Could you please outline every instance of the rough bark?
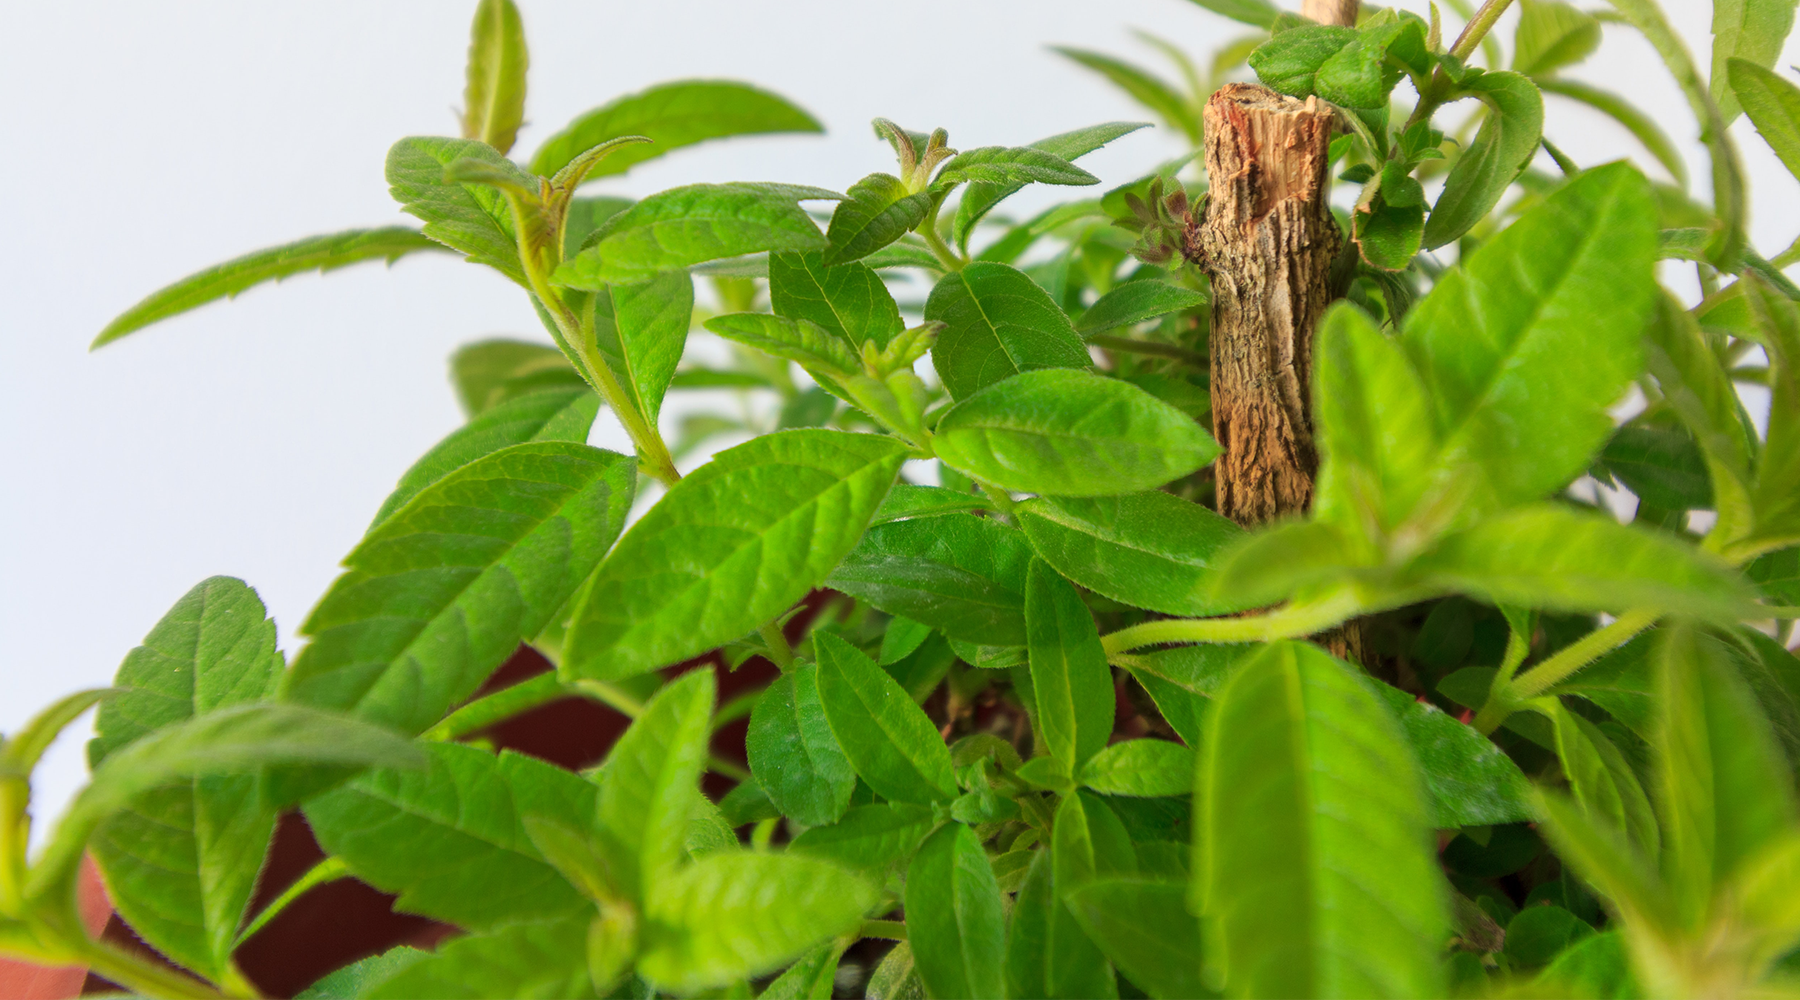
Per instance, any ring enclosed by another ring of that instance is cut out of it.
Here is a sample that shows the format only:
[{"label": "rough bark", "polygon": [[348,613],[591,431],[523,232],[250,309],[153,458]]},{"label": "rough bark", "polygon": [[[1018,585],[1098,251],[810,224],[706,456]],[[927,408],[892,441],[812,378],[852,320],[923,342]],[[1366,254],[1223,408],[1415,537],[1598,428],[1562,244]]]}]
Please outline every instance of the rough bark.
[{"label": "rough bark", "polygon": [[1321,24],[1330,25],[1351,26],[1355,25],[1359,9],[1359,0],[1304,0],[1302,7],[1303,16]]},{"label": "rough bark", "polygon": [[1313,329],[1331,300],[1330,270],[1342,241],[1328,206],[1327,155],[1332,133],[1332,112],[1312,97],[1303,102],[1255,85],[1227,84],[1212,97],[1204,111],[1206,162],[1210,187],[1204,218],[1189,221],[1183,254],[1210,274],[1212,290],[1211,385],[1214,435],[1225,451],[1215,466],[1219,512],[1247,526],[1302,512],[1310,505],[1318,460],[1309,411]]}]

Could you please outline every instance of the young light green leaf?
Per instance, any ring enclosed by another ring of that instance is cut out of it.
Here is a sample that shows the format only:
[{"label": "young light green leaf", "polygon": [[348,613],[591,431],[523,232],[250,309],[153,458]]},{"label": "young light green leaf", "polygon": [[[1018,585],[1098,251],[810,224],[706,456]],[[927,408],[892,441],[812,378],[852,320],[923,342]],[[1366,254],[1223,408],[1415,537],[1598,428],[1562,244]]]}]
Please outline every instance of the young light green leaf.
[{"label": "young light green leaf", "polygon": [[356,995],[377,1000],[403,1000],[424,997],[457,997],[469,1000],[507,1000],[518,997],[553,997],[587,1000],[596,996],[587,961],[588,915],[579,913],[561,919],[532,921],[503,926],[486,932],[455,937],[424,957],[411,962]]},{"label": "young light green leaf", "polygon": [[1217,992],[1202,979],[1200,957],[1202,939],[1200,923],[1186,908],[1182,884],[1136,878],[1101,878],[1071,890],[1064,896],[1071,911],[1093,941],[1131,982],[1140,986],[1153,997],[1168,999],[1213,996]]},{"label": "young light green leaf", "polygon": [[1183,795],[1191,791],[1194,783],[1195,756],[1193,751],[1174,742],[1156,739],[1133,739],[1109,746],[1086,763],[1077,774],[1077,780],[1085,786],[1103,794],[1148,797]]},{"label": "young light green leaf", "polygon": [[933,353],[933,363],[943,383],[954,399],[963,399],[981,389],[1023,371],[1045,368],[1091,368],[1091,361],[1078,334],[1057,304],[1026,274],[1005,264],[977,261],[937,282],[923,310],[926,319],[945,323]]},{"label": "young light green leaf", "polygon": [[[1438,950],[1446,932],[1446,895],[1437,867],[1420,780],[1399,728],[1355,670],[1306,644],[1273,643],[1237,669],[1214,705],[1196,786],[1196,884],[1209,925],[1219,928],[1204,944],[1222,967],[1229,992],[1252,995],[1367,994],[1389,996],[1442,996]],[[1240,822],[1253,809],[1258,823]]]},{"label": "young light green leaf", "polygon": [[1796,0],[1714,0],[1712,21],[1713,47],[1710,75],[1712,99],[1717,103],[1725,125],[1734,120],[1741,107],[1729,66],[1733,58],[1766,70],[1774,64],[1794,23]]},{"label": "young light green leaf", "polygon": [[1629,762],[1597,725],[1573,713],[1553,697],[1535,700],[1530,707],[1552,723],[1553,745],[1573,799],[1584,815],[1610,829],[1623,831],[1635,851],[1645,857],[1657,856],[1661,836],[1650,801]]},{"label": "young light green leaf", "polygon": [[905,862],[935,825],[932,809],[902,801],[852,807],[836,824],[808,829],[794,839],[790,849],[835,860],[850,867],[882,871],[899,862]]},{"label": "young light green leaf", "polygon": [[892,522],[871,528],[824,582],[828,585],[891,614],[902,615],[969,642],[1021,646],[1027,642],[1024,612],[1027,567],[1033,555],[1024,535],[993,520],[953,514]]},{"label": "young light green leaf", "polygon": [[483,141],[503,154],[510,151],[523,120],[529,58],[519,11],[512,0],[481,0],[474,17],[467,65],[462,124],[463,138]]},{"label": "young light green leaf", "polygon": [[907,453],[904,445],[892,438],[807,428],[770,434],[724,452],[685,478],[627,532],[587,588],[575,610],[562,668],[566,676],[618,680],[672,664],[747,634],[793,605],[849,553],[896,476]]},{"label": "young light green leaf", "polygon": [[1036,734],[1068,774],[1077,774],[1088,759],[1105,748],[1112,730],[1115,711],[1112,677],[1092,614],[1073,587],[1042,561],[1033,559],[1027,572],[1025,615],[1035,712],[1031,717]]},{"label": "young light green leaf", "polygon": [[860,876],[827,860],[795,854],[733,852],[711,855],[650,885],[642,952],[637,963],[640,974],[667,990],[684,993],[769,973],[830,938],[852,932],[879,897],[876,887]]},{"label": "young light green leaf", "polygon": [[1528,76],[1548,75],[1562,68],[1581,62],[1598,47],[1601,35],[1600,22],[1592,16],[1558,0],[1521,0],[1519,21],[1515,30],[1515,46],[1512,69]]},{"label": "young light green leaf", "polygon": [[304,703],[347,710],[412,733],[423,731],[470,694],[526,639],[536,636],[590,574],[621,529],[635,490],[636,459],[567,442],[534,442],[504,448],[445,475],[375,527],[345,560],[347,568],[301,627],[314,640],[301,651],[284,682],[284,697]]},{"label": "young light green leaf", "polygon": [[683,270],[696,263],[764,251],[824,250],[826,239],[798,202],[803,200],[842,199],[841,195],[824,189],[795,185],[743,182],[723,184],[698,184],[675,188],[647,197],[607,220],[581,252],[559,264],[552,280],[559,285],[595,291],[607,284],[643,282],[664,271]]},{"label": "young light green leaf", "polygon": [[1748,61],[1734,58],[1727,61],[1731,88],[1759,133],[1794,176],[1800,180],[1800,88],[1764,67]]},{"label": "young light green leaf", "polygon": [[254,286],[314,270],[325,272],[365,261],[380,260],[390,263],[413,252],[442,250],[444,246],[413,229],[399,226],[376,229],[354,230],[308,238],[285,245],[248,254],[204,270],[154,292],[113,320],[96,336],[89,349],[99,347],[158,322],[222,298],[232,298]]},{"label": "young light green leaf", "polygon": [[698,782],[705,765],[717,684],[710,668],[694,669],[660,690],[609,754],[601,776],[598,827],[620,893],[628,900],[641,900],[682,861],[688,824],[700,797]]},{"label": "young light green leaf", "polygon": [[450,357],[451,376],[466,415],[473,418],[493,407],[520,396],[547,389],[591,389],[557,347],[511,339],[490,339],[466,345]]},{"label": "young light green leaf", "polygon": [[1211,461],[1220,451],[1210,435],[1185,413],[1127,382],[1083,371],[1052,369],[1025,372],[995,383],[963,399],[939,420],[933,445],[941,461],[959,471],[1007,489],[1058,496],[1108,496],[1151,489],[1187,475]]},{"label": "young light green leaf", "polygon": [[903,181],[887,173],[874,173],[860,180],[847,191],[847,196],[835,209],[827,228],[828,247],[822,257],[827,264],[835,265],[856,261],[889,246],[922,223],[930,209],[933,196],[930,191],[912,192]]},{"label": "young light green leaf", "polygon": [[621,149],[588,174],[588,180],[624,173],[633,166],[693,143],[737,135],[824,131],[817,120],[782,97],[751,85],[728,81],[687,81],[662,83],[635,94],[627,95],[577,117],[568,127],[546,140],[532,159],[531,172],[550,177],[585,150],[617,136],[638,135],[648,137],[652,142]]},{"label": "young light green leaf", "polygon": [[668,271],[641,283],[607,285],[591,297],[597,349],[648,423],[655,424],[663,398],[682,355],[694,308],[693,279],[684,271]]},{"label": "young light green leaf", "polygon": [[865,655],[831,633],[817,632],[813,635],[818,659],[818,688],[825,715],[836,740],[858,775],[884,799],[922,804],[949,801],[957,796],[958,790],[948,749],[933,723],[897,682]]},{"label": "young light green leaf", "polygon": [[525,283],[511,211],[499,190],[483,184],[462,184],[444,179],[447,166],[462,159],[513,172],[519,171],[490,145],[474,140],[433,137],[412,137],[400,140],[387,153],[386,176],[392,195],[405,211],[424,221],[423,235],[464,254],[473,262],[489,265],[519,284]]},{"label": "young light green leaf", "polygon": [[781,316],[813,323],[842,337],[849,347],[859,351],[864,343],[871,340],[881,349],[905,328],[897,306],[878,274],[860,261],[828,266],[820,253],[780,253],[769,256],[769,292],[772,311]]},{"label": "young light green leaf", "polygon": [[429,485],[464,465],[506,447],[536,441],[586,442],[600,404],[599,398],[585,383],[575,386],[541,390],[518,396],[487,409],[441,441],[410,467],[378,511],[370,527],[378,525]]},{"label": "young light green leaf", "polygon": [[1051,50],[1103,76],[1182,135],[1193,145],[1198,145],[1201,138],[1199,110],[1173,86],[1155,75],[1139,67],[1102,53],[1069,47],[1051,46]]},{"label": "young light green leaf", "polygon": [[1535,154],[1542,136],[1543,114],[1541,94],[1529,78],[1506,70],[1482,74],[1467,84],[1466,91],[1488,105],[1488,115],[1467,150],[1457,159],[1427,220],[1423,236],[1423,248],[1432,250],[1460,238],[1492,210],[1506,190]]},{"label": "young light green leaf", "polygon": [[1686,165],[1677,147],[1655,119],[1617,94],[1577,81],[1558,78],[1539,78],[1534,81],[1542,93],[1559,95],[1589,106],[1614,119],[1637,139],[1668,172],[1679,188],[1686,189],[1688,177]]},{"label": "young light green leaf", "polygon": [[1093,499],[1042,497],[1029,500],[1017,507],[1016,518],[1040,557],[1069,579],[1090,590],[1131,605],[1175,615],[1211,615],[1239,609],[1235,604],[1212,597],[1211,570],[1214,555],[1243,532],[1236,524],[1199,505],[1157,490]]},{"label": "young light green leaf", "polygon": [[808,319],[795,319],[760,313],[730,313],[706,319],[704,326],[713,333],[780,358],[796,362],[809,371],[840,379],[852,378],[862,367],[857,355],[847,347],[841,337]]},{"label": "young light green leaf", "polygon": [[918,972],[929,995],[942,997],[997,998],[1004,995],[1005,927],[1004,904],[987,856],[972,828],[956,823],[945,824],[925,842],[909,867],[904,889],[909,941]]},{"label": "young light green leaf", "polygon": [[987,501],[972,494],[946,488],[897,483],[883,501],[871,521],[872,526],[897,520],[932,517],[944,514],[987,511],[991,508]]},{"label": "young light green leaf", "polygon": [[1118,986],[1105,955],[1093,944],[1056,890],[1049,851],[1035,851],[1023,885],[1019,890],[1008,925],[1004,972],[1007,996],[1077,1000],[1118,997]]},{"label": "young light green leaf", "polygon": [[845,814],[857,777],[833,733],[818,692],[818,666],[804,663],[768,685],[752,712],[745,741],[750,767],[760,785],[782,813],[807,826],[816,827],[836,823]]},{"label": "young light green leaf", "polygon": [[[1109,143],[1114,139],[1149,126],[1146,122],[1112,122],[1060,134],[1029,144],[1031,148],[1047,152],[1067,161],[1072,161]],[[1003,184],[975,181],[964,188],[959,201],[953,228],[953,237],[959,246],[966,248],[968,240],[976,225],[997,204],[1023,188],[1024,182]]]},{"label": "young light green leaf", "polygon": [[1119,327],[1130,326],[1174,312],[1196,309],[1210,301],[1206,295],[1156,279],[1141,279],[1125,282],[1102,296],[1082,314],[1076,327],[1084,339]]},{"label": "young light green leaf", "polygon": [[1002,185],[1025,183],[1043,183],[1063,185],[1090,185],[1099,183],[1099,179],[1060,156],[1039,148],[991,146],[965,151],[947,161],[936,176],[934,183],[939,184],[974,181]]}]

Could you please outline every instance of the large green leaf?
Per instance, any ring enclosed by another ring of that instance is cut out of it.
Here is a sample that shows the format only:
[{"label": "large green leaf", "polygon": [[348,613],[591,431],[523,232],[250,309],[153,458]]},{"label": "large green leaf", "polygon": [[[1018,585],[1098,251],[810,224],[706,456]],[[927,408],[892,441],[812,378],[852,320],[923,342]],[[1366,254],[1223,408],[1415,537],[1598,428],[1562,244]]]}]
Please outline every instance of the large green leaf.
[{"label": "large green leaf", "polygon": [[709,856],[651,886],[646,906],[643,949],[637,964],[640,974],[665,989],[683,993],[718,986],[773,971],[828,939],[854,931],[879,896],[875,887],[851,871],[826,860],[795,854],[729,852]]},{"label": "large green leaf", "polygon": [[682,355],[694,308],[693,279],[683,271],[668,271],[642,283],[608,285],[591,296],[597,349],[648,423],[655,424],[664,395]]},{"label": "large green leaf", "polygon": [[427,955],[378,980],[356,996],[382,1000],[406,1000],[420,998],[461,998],[465,1000],[510,1000],[514,998],[542,998],[548,1000],[588,1000],[596,995],[587,962],[588,918],[580,913],[560,919],[532,921],[503,926],[487,932],[454,937]]},{"label": "large green leaf", "polygon": [[[1074,160],[1105,145],[1119,137],[1149,126],[1139,122],[1111,122],[1056,135],[1029,144],[1030,148],[1044,151],[1068,161]],[[966,247],[970,235],[978,222],[997,204],[1023,188],[1024,182],[1002,183],[975,181],[964,188],[959,201],[952,234],[959,245]]]},{"label": "large green leaf", "polygon": [[1202,978],[1200,956],[1202,940],[1200,922],[1185,908],[1185,887],[1177,883],[1135,878],[1102,878],[1077,887],[1065,895],[1068,906],[1087,933],[1128,979],[1161,1000],[1211,996],[1216,994]]},{"label": "large green leaf", "polygon": [[562,668],[566,675],[618,679],[672,664],[745,635],[781,613],[824,579],[852,548],[896,476],[908,451],[894,438],[806,428],[768,435],[718,454],[711,462],[683,479],[624,536],[585,591],[574,613]]},{"label": "large green leaf", "polygon": [[783,814],[811,828],[838,822],[848,807],[857,776],[834,735],[820,699],[817,665],[803,664],[768,685],[751,713],[745,744],[751,769],[761,787]]},{"label": "large green leaf", "polygon": [[813,117],[778,95],[747,84],[727,81],[676,81],[656,85],[636,94],[627,95],[577,117],[568,127],[546,140],[531,160],[532,172],[550,177],[581,153],[610,139],[631,135],[647,136],[652,142],[623,147],[610,155],[587,175],[588,180],[624,173],[636,164],[701,141],[738,135],[796,132],[823,132],[823,127]]},{"label": "large green leaf", "polygon": [[383,260],[390,263],[409,253],[442,249],[441,245],[416,230],[398,226],[375,229],[354,230],[313,237],[248,254],[206,269],[156,291],[111,321],[89,346],[96,348],[167,318],[223,298],[231,298],[256,285],[315,270],[323,272],[366,261]]},{"label": "large green leaf", "polygon": [[1728,61],[1730,83],[1736,97],[1760,134],[1794,176],[1800,180],[1800,87],[1764,67],[1742,59],[1732,59]]},{"label": "large green leaf", "polygon": [[918,972],[929,995],[938,997],[997,998],[1004,996],[1005,924],[1004,903],[987,856],[972,828],[949,822],[927,840],[909,866],[904,889],[909,941]]},{"label": "large green leaf", "polygon": [[1529,784],[1517,764],[1484,735],[1430,704],[1383,683],[1378,689],[1400,724],[1423,778],[1433,828],[1441,830],[1529,821],[1533,818],[1529,801]]},{"label": "large green leaf", "polygon": [[409,732],[422,732],[474,691],[524,640],[536,636],[588,576],[620,531],[635,490],[636,459],[570,442],[534,442],[504,448],[446,475],[376,526],[344,561],[347,568],[301,627],[314,640],[300,653],[284,683],[284,696],[299,702],[348,710]]},{"label": "large green leaf", "polygon": [[1441,466],[1449,470],[1470,462],[1485,470],[1485,483],[1469,488],[1489,494],[1487,502],[1514,503],[1544,496],[1579,476],[1614,427],[1608,410],[1640,371],[1639,337],[1654,294],[1655,212],[1646,181],[1629,165],[1615,164],[1585,172],[1555,192],[1452,271],[1408,315],[1402,341],[1430,392],[1445,450]]},{"label": "large green leaf", "polygon": [[930,210],[933,198],[930,191],[913,191],[900,179],[890,174],[878,172],[865,177],[849,188],[846,197],[835,209],[827,228],[828,248],[823,255],[824,260],[834,265],[856,261],[889,246],[922,223]]},{"label": "large green leaf", "polygon": [[1092,614],[1072,586],[1041,560],[1032,560],[1027,575],[1025,614],[1034,710],[1031,719],[1037,736],[1066,774],[1075,775],[1088,759],[1105,748],[1112,732],[1115,710],[1112,677]]},{"label": "large green leaf", "polygon": [[987,518],[950,514],[892,522],[872,527],[825,581],[827,585],[871,604],[884,611],[927,624],[956,639],[988,644],[1022,646],[1026,643],[1024,600],[1027,568],[1033,553],[1023,534]]},{"label": "large green leaf", "polygon": [[1249,54],[1248,63],[1263,85],[1287,95],[1304,98],[1316,93],[1316,77],[1321,67],[1336,54],[1357,42],[1357,32],[1348,26],[1303,24],[1277,33]]},{"label": "large green leaf", "polygon": [[791,849],[836,860],[849,866],[880,871],[897,862],[906,861],[924,838],[935,826],[932,809],[900,801],[852,807],[836,825],[809,828],[793,840]]},{"label": "large green leaf", "polygon": [[1730,124],[1740,109],[1740,97],[1735,92],[1736,81],[1730,72],[1730,63],[1734,58],[1767,70],[1775,63],[1792,28],[1795,16],[1796,0],[1714,0],[1712,25],[1713,47],[1710,75],[1712,97],[1718,105],[1725,123]]},{"label": "large green leaf", "polygon": [[1192,790],[1195,759],[1194,752],[1178,743],[1159,739],[1132,739],[1113,744],[1094,756],[1076,775],[1082,785],[1104,794],[1144,797],[1172,796],[1185,794]]},{"label": "large green leaf", "polygon": [[464,465],[506,447],[536,441],[586,442],[600,404],[599,398],[585,383],[575,386],[545,389],[513,398],[485,410],[438,443],[408,469],[378,511],[371,526],[379,524],[424,489]]},{"label": "large green leaf", "polygon": [[1422,784],[1399,727],[1356,671],[1310,645],[1281,641],[1240,664],[1214,704],[1196,786],[1196,880],[1208,926],[1218,929],[1204,944],[1223,972],[1228,993],[1256,996],[1364,995],[1444,996],[1438,952],[1447,932],[1445,891],[1432,846]]},{"label": "large green leaf", "polygon": [[529,58],[519,11],[512,0],[481,0],[472,25],[464,94],[463,135],[486,143],[504,154],[510,151],[523,121]]},{"label": "large green leaf", "polygon": [[411,137],[398,141],[387,153],[386,176],[392,195],[405,211],[424,221],[424,235],[467,256],[469,260],[491,266],[516,282],[525,283],[511,211],[500,192],[492,186],[444,180],[447,166],[459,160],[471,160],[500,170],[523,174],[492,147],[474,140],[433,137]]},{"label": "large green leaf", "polygon": [[1214,555],[1243,532],[1236,524],[1202,506],[1157,490],[1093,499],[1039,497],[1019,505],[1015,515],[1038,555],[1069,579],[1090,590],[1131,605],[1169,614],[1205,616],[1239,609],[1230,602],[1216,600],[1211,593],[1211,568]]},{"label": "large green leaf", "polygon": [[[255,775],[218,775],[168,785],[139,797],[99,828],[89,846],[106,880],[112,902],[140,936],[172,959],[216,981],[226,973],[234,939],[255,884],[256,874],[273,830],[275,812],[259,801]],[[123,661],[114,682],[115,695],[103,701],[94,721],[97,735],[88,745],[89,764],[98,768],[110,753],[165,727],[229,706],[257,702],[272,693],[284,664],[275,644],[275,627],[254,591],[237,579],[215,576],[190,589]]]},{"label": "large green leaf", "polygon": [[1028,275],[1008,265],[978,260],[938,281],[925,304],[924,318],[945,323],[932,354],[933,363],[946,389],[959,400],[985,387],[1023,371],[1045,368],[1091,368],[1091,361],[1081,339],[1062,310]]},{"label": "large green leaf", "polygon": [[1467,84],[1466,92],[1488,104],[1487,116],[1472,142],[1454,164],[1425,224],[1423,248],[1432,250],[1460,238],[1489,213],[1536,152],[1542,136],[1543,111],[1541,94],[1529,78],[1509,71],[1487,72]]},{"label": "large green leaf", "polygon": [[1118,986],[1105,956],[1090,940],[1055,888],[1050,853],[1038,850],[1033,858],[1024,883],[1017,894],[1007,931],[1005,966],[1006,996],[1021,998],[1053,998],[1057,1000],[1085,1000],[1118,997]]},{"label": "large green leaf", "polygon": [[328,853],[342,858],[359,879],[400,897],[394,906],[472,929],[493,927],[509,921],[582,910],[588,902],[532,843],[524,820],[529,815],[544,815],[578,830],[592,826],[597,792],[591,782],[530,757],[509,752],[500,755],[455,743],[426,743],[429,764],[423,771],[373,770],[309,800],[303,808],[313,832]]},{"label": "large green leaf", "polygon": [[1130,383],[1084,371],[1053,369],[1025,372],[987,386],[954,406],[939,420],[933,444],[940,460],[958,471],[1009,490],[1064,496],[1106,496],[1152,489],[1196,471],[1219,454],[1218,443],[1187,414]]},{"label": "large green leaf", "polygon": [[1650,801],[1627,758],[1597,725],[1576,714],[1552,697],[1534,700],[1531,708],[1551,721],[1553,746],[1571,795],[1584,815],[1612,830],[1623,831],[1635,850],[1647,858],[1657,856],[1661,837]]},{"label": "large green leaf", "polygon": [[813,635],[819,662],[817,682],[824,712],[843,754],[870,788],[887,800],[921,804],[950,801],[959,793],[949,751],[935,725],[892,677],[861,652],[830,633],[818,632]]},{"label": "large green leaf", "polygon": [[794,320],[807,320],[844,338],[848,345],[859,351],[865,342],[872,340],[881,349],[905,327],[896,304],[877,273],[858,261],[827,267],[822,253],[772,253],[769,262],[769,296],[774,313]]},{"label": "large green leaf", "polygon": [[798,201],[842,198],[840,194],[822,189],[795,185],[739,182],[724,184],[696,184],[667,190],[646,198],[608,219],[590,239],[590,245],[558,266],[552,280],[572,288],[595,290],[607,284],[643,282],[664,271],[681,270],[702,262],[757,252],[823,250],[827,240]]},{"label": "large green leaf", "polygon": [[465,345],[452,355],[450,363],[452,380],[465,413],[472,418],[495,406],[520,396],[547,389],[591,388],[575,370],[561,350],[551,345],[511,339],[496,338]]},{"label": "large green leaf", "polygon": [[615,891],[628,900],[640,900],[681,861],[691,817],[701,799],[698,783],[706,762],[717,684],[711,669],[694,669],[660,690],[611,750],[600,779],[598,825]]}]

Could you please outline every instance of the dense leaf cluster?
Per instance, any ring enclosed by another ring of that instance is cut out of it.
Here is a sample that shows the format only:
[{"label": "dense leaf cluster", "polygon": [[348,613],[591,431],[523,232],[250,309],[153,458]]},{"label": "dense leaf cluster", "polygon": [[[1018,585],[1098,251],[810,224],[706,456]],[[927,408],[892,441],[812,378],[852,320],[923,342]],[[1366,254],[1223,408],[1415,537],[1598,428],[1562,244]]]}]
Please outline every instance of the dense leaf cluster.
[{"label": "dense leaf cluster", "polygon": [[[1557,0],[1523,0],[1509,64],[1489,31],[1507,0],[1488,0],[1448,46],[1439,20],[1379,10],[1352,27],[1314,24],[1260,0],[1196,0],[1255,28],[1201,72],[1178,47],[1144,36],[1177,63],[1183,85],[1102,52],[1059,50],[1122,88],[1192,146],[1203,142],[1207,96],[1244,64],[1271,90],[1331,107],[1345,247],[1312,352],[1310,416],[1322,459],[1306,516],[1246,529],[1212,507],[1207,276],[1183,247],[1207,190],[1180,159],[1095,197],[1011,220],[1003,203],[1028,184],[1099,185],[1075,160],[1144,126],[1108,123],[1013,147],[950,148],[948,135],[874,121],[897,164],[835,191],[778,183],[693,184],[635,200],[579,193],[585,184],[692,142],[820,127],[786,99],[740,83],[664,83],[582,115],[522,163],[507,158],[524,116],[526,42],[511,0],[480,0],[460,136],[403,138],[386,161],[393,197],[423,224],[320,236],[224,263],[152,295],[103,330],[96,345],[265,281],[423,250],[453,250],[521,285],[554,344],[502,338],[464,347],[451,366],[469,420],[407,470],[284,657],[255,591],[225,576],[195,586],[127,657],[112,688],[73,695],[0,743],[0,953],[88,966],[138,993],[256,996],[233,953],[312,886],[350,876],[461,932],[432,951],[397,947],[328,974],[305,997],[726,996],[1015,997],[1441,995],[1722,996],[1800,982],[1800,661],[1784,646],[1800,604],[1800,290],[1746,240],[1742,170],[1724,126],[1741,110],[1800,179],[1800,88],[1770,68],[1793,19],[1794,0],[1716,0],[1710,84],[1650,0],[1618,0],[1601,16]],[[1692,105],[1712,160],[1710,206],[1693,201],[1673,143],[1623,97],[1557,75],[1596,49],[1603,21],[1625,21],[1657,47]],[[609,706],[630,728],[584,771],[495,747],[494,726],[569,697]],[[36,857],[26,858],[31,771],[53,736],[97,703],[92,778]],[[1543,134],[1543,94],[1581,102],[1619,120],[1671,178],[1655,184],[1631,164],[1574,165]],[[255,913],[250,906],[279,816],[298,809],[328,858]],[[83,853],[97,861],[119,914],[179,972],[88,937],[73,903]],[[671,446],[659,424],[666,393],[701,387],[780,400],[776,418],[689,415]],[[498,688],[491,679],[524,643],[554,661],[554,671]],[[1658,285],[1658,260],[1693,262],[1704,296],[1691,306]],[[731,367],[683,364],[693,326],[732,342]],[[631,435],[635,456],[585,444],[603,406]],[[748,437],[682,476],[676,461],[727,432]],[[760,669],[768,681],[721,704],[719,678]],[[1752,420],[1737,389],[1767,387],[1768,419]],[[741,758],[718,734],[742,720]]]}]

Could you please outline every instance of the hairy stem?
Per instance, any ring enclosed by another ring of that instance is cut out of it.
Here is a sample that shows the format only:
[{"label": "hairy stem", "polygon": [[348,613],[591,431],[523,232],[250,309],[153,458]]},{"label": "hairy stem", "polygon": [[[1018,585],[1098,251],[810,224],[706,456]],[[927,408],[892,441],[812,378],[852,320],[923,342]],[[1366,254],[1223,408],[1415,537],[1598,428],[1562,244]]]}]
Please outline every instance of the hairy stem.
[{"label": "hairy stem", "polygon": [[182,1000],[215,1000],[223,995],[219,991],[201,981],[104,942],[90,940],[83,943],[79,950],[80,958],[93,972],[138,994]]},{"label": "hairy stem", "polygon": [[931,251],[950,272],[959,272],[968,262],[953,250],[942,238],[938,231],[938,216],[942,198],[933,203],[926,217],[921,223],[917,230]]},{"label": "hairy stem", "polygon": [[1109,657],[1145,646],[1166,643],[1235,643],[1268,641],[1312,635],[1342,623],[1361,610],[1360,602],[1349,591],[1341,591],[1318,601],[1287,606],[1265,615],[1233,618],[1167,619],[1142,623],[1102,637],[1103,648]]},{"label": "hairy stem", "polygon": [[1588,634],[1502,687],[1497,685],[1474,720],[1474,727],[1485,734],[1493,732],[1520,704],[1543,694],[1552,687],[1655,623],[1661,615],[1655,611],[1639,609],[1626,612],[1613,622]]},{"label": "hairy stem", "polygon": [[1496,22],[1511,4],[1513,0],[1486,0],[1466,25],[1453,44],[1450,53],[1459,59],[1466,60],[1475,50],[1491,30]]},{"label": "hairy stem", "polygon": [[573,686],[577,693],[607,705],[630,718],[635,719],[642,715],[646,703],[613,684],[595,679],[585,678],[574,681]]},{"label": "hairy stem", "polygon": [[761,626],[759,633],[768,649],[769,658],[784,674],[792,667],[795,658],[791,647],[786,638],[779,621],[772,621]]},{"label": "hairy stem", "polygon": [[350,875],[347,865],[338,856],[329,856],[316,864],[261,910],[239,934],[234,941],[234,950],[252,937],[290,905],[313,888]]}]

